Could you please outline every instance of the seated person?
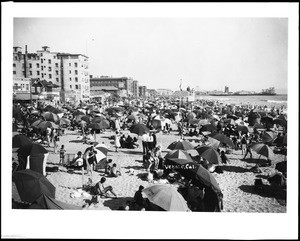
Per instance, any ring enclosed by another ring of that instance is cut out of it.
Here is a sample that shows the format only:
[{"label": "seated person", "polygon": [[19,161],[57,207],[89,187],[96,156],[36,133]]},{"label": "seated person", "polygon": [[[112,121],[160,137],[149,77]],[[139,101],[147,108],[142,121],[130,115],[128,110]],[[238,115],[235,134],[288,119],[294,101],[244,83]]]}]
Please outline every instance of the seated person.
[{"label": "seated person", "polygon": [[111,176],[114,177],[116,177],[121,176],[121,172],[117,169],[117,166],[115,162],[112,166],[111,172]]},{"label": "seated person", "polygon": [[133,140],[131,136],[129,134],[128,137],[126,139],[127,148],[131,149],[135,148],[133,146]]},{"label": "seated person", "polygon": [[106,174],[110,175],[111,174],[112,164],[112,159],[108,159],[105,167],[105,174]]},{"label": "seated person", "polygon": [[135,136],[133,139],[133,147],[135,148],[139,147],[139,145],[138,142],[137,144],[138,140]]},{"label": "seated person", "polygon": [[117,197],[117,196],[114,192],[112,186],[110,186],[104,187],[104,182],[105,184],[106,178],[104,177],[102,177],[100,181],[94,186],[94,191],[96,195],[104,196],[106,197],[110,197],[107,194],[107,192],[111,192],[115,197],[116,199]]},{"label": "seated person", "polygon": [[124,134],[123,134],[120,139],[120,142],[121,148],[126,148],[126,139]]},{"label": "seated person", "polygon": [[77,154],[77,155],[71,162],[67,164],[67,167],[74,166],[79,166],[77,167],[82,166],[83,166],[83,160],[82,153],[80,150]]}]

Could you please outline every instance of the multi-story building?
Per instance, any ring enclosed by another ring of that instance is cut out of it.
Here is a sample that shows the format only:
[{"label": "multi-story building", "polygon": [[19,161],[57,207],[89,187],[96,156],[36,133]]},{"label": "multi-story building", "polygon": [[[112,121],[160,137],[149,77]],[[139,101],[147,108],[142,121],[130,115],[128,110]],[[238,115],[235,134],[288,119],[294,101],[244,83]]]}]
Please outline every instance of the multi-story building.
[{"label": "multi-story building", "polygon": [[[88,57],[81,54],[73,54],[50,52],[49,46],[43,46],[42,50],[38,50],[37,53],[28,53],[26,48],[23,55],[20,47],[14,47],[13,76],[21,78],[23,77],[32,79],[32,85],[35,89],[34,95],[37,94],[46,98],[60,100],[64,102],[65,100],[76,101],[85,100],[89,99],[90,92],[90,88],[88,68]],[[37,87],[40,87],[40,92],[36,93]]]},{"label": "multi-story building", "polygon": [[147,90],[146,86],[139,86],[139,97],[144,98],[146,97],[146,88]]},{"label": "multi-story building", "polygon": [[134,97],[138,97],[139,95],[139,84],[137,80],[134,80],[132,84],[132,92]]},{"label": "multi-story building", "polygon": [[161,95],[168,96],[173,94],[173,91],[169,89],[157,89],[158,94]]},{"label": "multi-story building", "polygon": [[122,96],[131,96],[132,94],[132,90],[133,82],[134,82],[131,78],[125,77],[112,77],[106,76],[96,77],[90,76],[90,87],[93,94],[97,94],[97,91],[104,91],[112,94],[116,94]]}]

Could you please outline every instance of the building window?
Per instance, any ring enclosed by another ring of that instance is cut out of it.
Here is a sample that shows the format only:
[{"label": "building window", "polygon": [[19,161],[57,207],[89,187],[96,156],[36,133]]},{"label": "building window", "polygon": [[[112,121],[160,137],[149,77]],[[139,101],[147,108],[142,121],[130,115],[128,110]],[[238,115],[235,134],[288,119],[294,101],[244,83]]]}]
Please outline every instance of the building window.
[{"label": "building window", "polygon": [[40,71],[37,71],[37,75],[40,75]]},{"label": "building window", "polygon": [[75,82],[78,82],[78,77],[75,77]]},{"label": "building window", "polygon": [[41,70],[43,71],[43,66],[41,66]]},{"label": "building window", "polygon": [[70,89],[72,89],[72,85],[70,85]]},{"label": "building window", "polygon": [[17,64],[13,63],[13,67],[16,67],[16,65]]},{"label": "building window", "polygon": [[29,64],[29,68],[32,68],[32,64],[30,62]]},{"label": "building window", "polygon": [[78,73],[78,71],[76,69],[75,72],[76,76]]},{"label": "building window", "polygon": [[26,84],[26,90],[29,90],[29,84]]},{"label": "building window", "polygon": [[41,59],[41,63],[43,63],[43,59]]},{"label": "building window", "polygon": [[55,67],[59,67],[57,62],[56,64],[55,62]]},{"label": "building window", "polygon": [[24,77],[25,75],[25,71],[22,71],[23,75]]},{"label": "building window", "polygon": [[51,64],[51,60],[49,58],[48,63]]},{"label": "building window", "polygon": [[16,71],[13,71],[13,74],[16,74]]},{"label": "building window", "polygon": [[60,74],[59,73],[59,71],[56,71],[56,75]]},{"label": "building window", "polygon": [[78,67],[78,64],[76,63],[74,63],[75,67]]},{"label": "building window", "polygon": [[52,78],[52,74],[49,74],[49,79],[51,79]]},{"label": "building window", "polygon": [[42,72],[42,77],[43,79],[44,75]]},{"label": "building window", "polygon": [[59,78],[56,78],[56,81],[59,82]]},{"label": "building window", "polygon": [[43,53],[41,53],[41,56],[43,56]]},{"label": "building window", "polygon": [[37,62],[36,67],[39,68],[39,63],[38,64]]},{"label": "building window", "polygon": [[72,78],[70,76],[69,80],[72,81]]},{"label": "building window", "polygon": [[69,74],[71,74],[71,70],[69,70]]},{"label": "building window", "polygon": [[52,71],[52,68],[50,67],[48,67],[48,71]]},{"label": "building window", "polygon": [[29,71],[29,75],[32,75],[32,71]]},{"label": "building window", "polygon": [[75,89],[78,89],[78,85],[75,85]]},{"label": "building window", "polygon": [[69,63],[69,66],[71,66],[71,63]]}]

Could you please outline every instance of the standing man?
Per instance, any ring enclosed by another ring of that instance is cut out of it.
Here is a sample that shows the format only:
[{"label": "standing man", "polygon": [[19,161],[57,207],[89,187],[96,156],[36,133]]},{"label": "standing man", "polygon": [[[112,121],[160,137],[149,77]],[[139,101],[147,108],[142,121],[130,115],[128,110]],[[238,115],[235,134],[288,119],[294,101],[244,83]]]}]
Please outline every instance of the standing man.
[{"label": "standing man", "polygon": [[144,132],[144,134],[142,136],[142,141],[143,151],[143,155],[147,155],[145,154],[148,153],[148,140],[149,136],[148,133]]}]

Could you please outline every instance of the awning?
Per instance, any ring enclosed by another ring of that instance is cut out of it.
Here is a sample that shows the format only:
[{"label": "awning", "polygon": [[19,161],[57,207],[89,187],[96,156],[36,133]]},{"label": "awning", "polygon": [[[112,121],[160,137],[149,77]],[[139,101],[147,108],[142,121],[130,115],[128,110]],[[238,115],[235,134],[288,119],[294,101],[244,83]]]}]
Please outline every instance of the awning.
[{"label": "awning", "polygon": [[38,98],[38,96],[36,95],[32,95],[30,99],[30,97],[30,93],[15,93],[13,97],[14,100],[31,100],[31,99],[33,100],[37,100]]}]

